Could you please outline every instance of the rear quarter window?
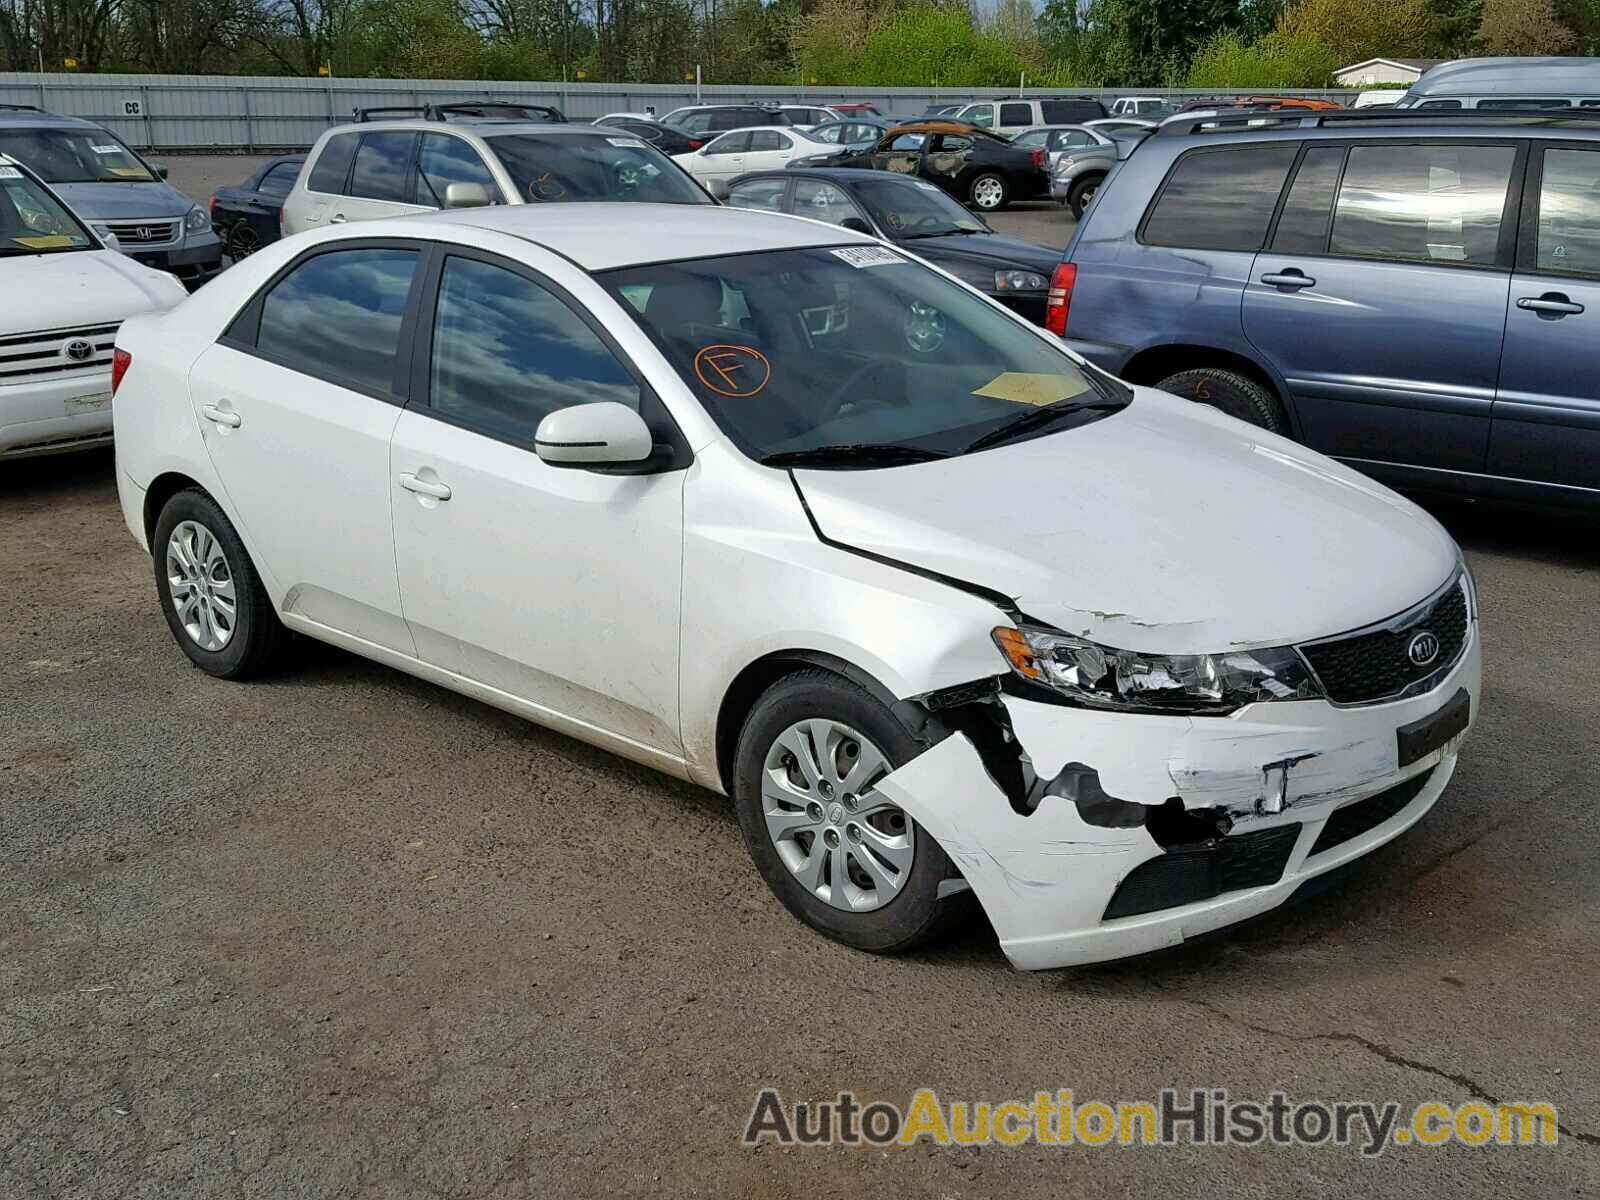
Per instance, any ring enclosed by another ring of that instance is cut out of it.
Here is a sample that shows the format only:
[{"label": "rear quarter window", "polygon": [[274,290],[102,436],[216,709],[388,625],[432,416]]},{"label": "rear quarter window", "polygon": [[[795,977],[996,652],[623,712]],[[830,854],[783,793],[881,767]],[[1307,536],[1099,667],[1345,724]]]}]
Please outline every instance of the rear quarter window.
[{"label": "rear quarter window", "polygon": [[1298,148],[1296,143],[1286,142],[1267,145],[1191,150],[1182,156],[1168,175],[1146,217],[1140,239],[1144,244],[1182,248],[1242,251],[1260,250]]},{"label": "rear quarter window", "polygon": [[343,194],[351,163],[354,156],[358,135],[352,133],[337,135],[329,139],[315,163],[308,179],[307,187],[313,191],[331,194]]}]

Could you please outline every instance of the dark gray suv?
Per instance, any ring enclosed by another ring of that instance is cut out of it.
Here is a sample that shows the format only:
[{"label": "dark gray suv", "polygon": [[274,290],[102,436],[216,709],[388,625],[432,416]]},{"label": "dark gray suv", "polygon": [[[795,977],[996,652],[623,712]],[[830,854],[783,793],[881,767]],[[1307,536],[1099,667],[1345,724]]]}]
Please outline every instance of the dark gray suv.
[{"label": "dark gray suv", "polygon": [[1168,122],[1113,172],[1073,237],[1055,277],[1047,323],[1083,355],[1119,376],[1211,404],[1401,485],[1600,507],[1600,114],[1356,112],[1212,115]]}]

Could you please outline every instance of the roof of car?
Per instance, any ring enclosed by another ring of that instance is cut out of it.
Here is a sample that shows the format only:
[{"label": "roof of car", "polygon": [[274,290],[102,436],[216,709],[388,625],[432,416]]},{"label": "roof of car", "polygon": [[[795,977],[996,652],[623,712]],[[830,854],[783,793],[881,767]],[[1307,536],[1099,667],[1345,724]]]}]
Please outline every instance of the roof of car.
[{"label": "roof of car", "polygon": [[542,136],[606,136],[604,127],[580,123],[558,123],[490,118],[460,118],[442,122],[418,117],[368,122],[354,122],[336,126],[326,132],[333,134],[416,130],[436,133],[451,130],[470,132],[484,137],[511,134],[533,133]]},{"label": "roof of car", "polygon": [[33,110],[0,108],[0,124],[15,126],[24,125],[47,127],[100,129],[99,125],[83,118]]},{"label": "roof of car", "polygon": [[1443,62],[1428,69],[1409,91],[1413,96],[1494,93],[1518,93],[1593,94],[1600,90],[1600,59],[1576,57],[1486,57]]},{"label": "roof of car", "polygon": [[757,178],[820,178],[846,185],[868,184],[938,189],[936,186],[916,177],[897,172],[843,167],[808,166],[801,168],[773,168],[748,172],[737,177],[731,183]]},{"label": "roof of car", "polygon": [[[572,260],[586,270],[597,271],[648,263],[873,240],[841,228],[800,221],[785,215],[709,205],[682,205],[608,202],[555,204],[504,205],[395,218],[390,231],[396,237],[421,223],[437,222],[501,232],[541,245]],[[370,236],[375,222],[366,222],[360,228]]]},{"label": "roof of car", "polygon": [[893,127],[888,131],[892,134],[909,133],[946,133],[964,136],[975,134],[979,134],[999,142],[1008,143],[1009,139],[986,128],[967,122],[937,118],[909,121]]}]

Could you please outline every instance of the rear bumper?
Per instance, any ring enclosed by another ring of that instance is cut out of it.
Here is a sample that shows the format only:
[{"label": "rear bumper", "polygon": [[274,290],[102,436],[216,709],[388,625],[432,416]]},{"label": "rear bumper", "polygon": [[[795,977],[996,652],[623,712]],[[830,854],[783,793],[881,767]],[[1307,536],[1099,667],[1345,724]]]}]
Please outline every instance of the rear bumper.
[{"label": "rear bumper", "polygon": [[110,372],[106,370],[0,386],[0,458],[14,458],[64,452],[110,443],[112,431]]}]

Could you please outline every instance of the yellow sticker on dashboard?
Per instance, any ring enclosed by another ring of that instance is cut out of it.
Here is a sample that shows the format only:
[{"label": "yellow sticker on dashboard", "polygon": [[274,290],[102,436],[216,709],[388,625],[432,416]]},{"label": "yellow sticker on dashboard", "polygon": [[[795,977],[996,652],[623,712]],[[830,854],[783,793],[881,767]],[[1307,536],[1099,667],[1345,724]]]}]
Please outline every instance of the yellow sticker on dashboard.
[{"label": "yellow sticker on dashboard", "polygon": [[77,244],[77,239],[71,236],[63,235],[40,235],[38,236],[15,236],[11,240],[27,247],[37,249],[51,249],[69,247]]},{"label": "yellow sticker on dashboard", "polygon": [[974,390],[973,395],[999,399],[1032,406],[1043,406],[1081,394],[1089,390],[1089,384],[1081,377],[1071,377],[1059,375],[1016,372],[1004,372],[983,387]]},{"label": "yellow sticker on dashboard", "polygon": [[141,167],[110,167],[109,169],[112,174],[125,177],[145,177],[148,173]]}]

